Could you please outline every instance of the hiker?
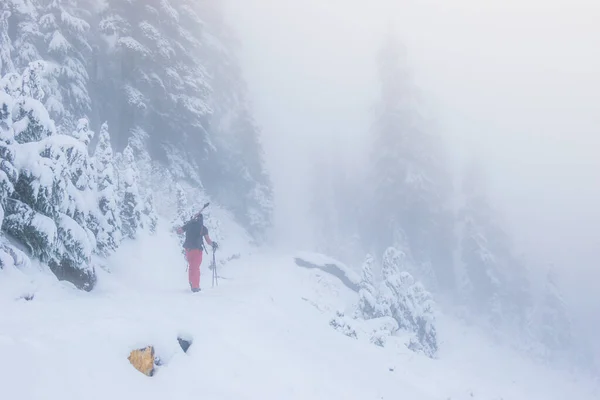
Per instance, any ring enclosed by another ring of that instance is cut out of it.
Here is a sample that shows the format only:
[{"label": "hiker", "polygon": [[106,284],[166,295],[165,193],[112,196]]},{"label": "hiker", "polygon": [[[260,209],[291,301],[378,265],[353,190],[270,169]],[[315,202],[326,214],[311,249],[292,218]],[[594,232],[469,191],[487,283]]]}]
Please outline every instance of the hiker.
[{"label": "hiker", "polygon": [[215,251],[219,245],[209,237],[208,230],[203,223],[203,217],[202,213],[198,213],[189,221],[182,226],[177,228],[176,231],[179,235],[185,232],[186,236],[183,245],[188,263],[189,282],[192,292],[200,292],[200,267],[202,260],[204,245],[203,238]]}]

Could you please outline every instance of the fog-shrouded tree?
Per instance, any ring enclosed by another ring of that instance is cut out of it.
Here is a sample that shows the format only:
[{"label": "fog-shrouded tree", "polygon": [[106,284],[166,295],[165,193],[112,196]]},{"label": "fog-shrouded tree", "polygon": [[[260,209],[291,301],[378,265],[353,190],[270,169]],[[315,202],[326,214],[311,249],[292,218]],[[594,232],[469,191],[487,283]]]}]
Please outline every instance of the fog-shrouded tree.
[{"label": "fog-shrouded tree", "polygon": [[408,70],[407,59],[404,48],[394,35],[390,32],[378,54],[378,68],[380,87],[380,97],[375,109],[375,117],[371,132],[370,169],[365,187],[369,197],[362,227],[366,243],[378,252],[383,252],[386,243],[395,242],[400,231],[417,265],[422,271],[417,270],[419,278],[425,278],[433,270],[435,281],[427,283],[448,292],[453,291],[455,278],[451,257],[454,244],[452,227],[453,218],[449,203],[451,196],[451,183],[441,139],[423,116],[419,96]]},{"label": "fog-shrouded tree", "polygon": [[541,355],[548,361],[571,361],[580,362],[584,359],[581,355],[582,351],[586,347],[586,343],[578,343],[573,334],[574,323],[570,313],[569,308],[560,287],[560,281],[555,269],[552,265],[546,271],[538,300],[530,316],[530,332],[535,340],[539,341],[543,350]]},{"label": "fog-shrouded tree", "polygon": [[[10,38],[12,42],[12,63],[16,69],[21,70],[29,65],[29,63],[42,59],[40,49],[43,45],[43,36],[40,30],[39,26],[40,4],[38,0],[8,0],[2,2],[3,11],[8,11],[11,13],[6,15],[8,22],[8,30]],[[2,73],[16,72],[4,69]],[[40,85],[44,85],[41,81]]]},{"label": "fog-shrouded tree", "polygon": [[196,168],[201,165],[206,153],[211,151],[207,128],[207,117],[211,111],[207,103],[211,88],[200,55],[202,22],[190,6],[193,2],[182,0],[166,0],[153,2],[137,1],[108,0],[98,29],[106,41],[100,51],[102,61],[98,64],[97,93],[100,97],[112,101],[102,105],[100,112],[119,133],[116,142],[119,148],[125,146],[134,129],[143,129],[152,138],[150,151],[153,156],[169,162],[167,151],[172,147],[185,151],[188,161],[196,162]]},{"label": "fog-shrouded tree", "polygon": [[11,15],[9,3],[4,1],[0,7],[0,77],[15,70],[14,64],[12,58],[14,51],[12,40],[9,35],[9,18]]},{"label": "fog-shrouded tree", "polygon": [[521,329],[525,327],[527,320],[527,314],[531,307],[531,298],[528,271],[522,261],[516,256],[508,234],[503,228],[503,224],[499,219],[499,212],[493,208],[490,202],[483,168],[479,161],[472,159],[464,168],[461,187],[461,206],[458,211],[457,225],[459,238],[460,266],[457,280],[462,300],[467,307],[478,315],[484,317],[496,328],[503,326]]},{"label": "fog-shrouded tree", "polygon": [[260,128],[253,117],[249,93],[242,72],[239,53],[240,45],[236,34],[225,21],[222,2],[212,0],[195,3],[194,8],[202,20],[205,27],[205,45],[201,50],[206,61],[204,65],[211,78],[210,83],[212,90],[210,125],[211,136],[215,151],[211,158],[203,182],[207,191],[232,211],[237,220],[249,229],[256,239],[263,240],[272,223],[273,203],[272,183],[266,169]]}]

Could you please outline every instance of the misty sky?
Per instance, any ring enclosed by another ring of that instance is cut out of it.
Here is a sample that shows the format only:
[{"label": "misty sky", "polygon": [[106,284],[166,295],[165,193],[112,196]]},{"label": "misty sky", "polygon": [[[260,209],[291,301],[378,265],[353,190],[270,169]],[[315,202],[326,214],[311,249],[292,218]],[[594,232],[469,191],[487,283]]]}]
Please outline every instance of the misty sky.
[{"label": "misty sky", "polygon": [[417,1],[369,1],[315,0],[230,0],[230,17],[242,41],[244,69],[250,88],[277,191],[279,237],[284,237],[301,246],[310,235],[310,226],[306,225],[307,173],[312,154],[326,146],[337,156],[360,158],[369,122],[369,110],[377,96],[374,54],[390,22],[407,46],[413,75],[420,88],[428,114],[436,119],[437,129],[447,138],[449,150],[456,160],[475,150],[489,170],[493,200],[503,213],[521,251],[542,263],[556,263],[572,285],[595,287],[592,276],[600,277],[600,126],[600,3],[596,0],[501,0]]}]

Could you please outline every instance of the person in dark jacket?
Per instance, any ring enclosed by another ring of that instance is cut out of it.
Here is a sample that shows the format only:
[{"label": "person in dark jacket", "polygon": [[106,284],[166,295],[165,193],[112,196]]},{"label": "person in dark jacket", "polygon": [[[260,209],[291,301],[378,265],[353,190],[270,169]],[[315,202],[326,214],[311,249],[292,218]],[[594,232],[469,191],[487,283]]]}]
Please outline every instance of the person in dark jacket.
[{"label": "person in dark jacket", "polygon": [[188,270],[189,282],[192,292],[196,292],[200,291],[200,266],[202,262],[204,243],[203,239],[216,250],[219,245],[209,237],[208,229],[203,225],[203,215],[199,213],[182,226],[176,229],[177,233],[181,234],[185,233],[185,240],[183,245],[188,263]]}]

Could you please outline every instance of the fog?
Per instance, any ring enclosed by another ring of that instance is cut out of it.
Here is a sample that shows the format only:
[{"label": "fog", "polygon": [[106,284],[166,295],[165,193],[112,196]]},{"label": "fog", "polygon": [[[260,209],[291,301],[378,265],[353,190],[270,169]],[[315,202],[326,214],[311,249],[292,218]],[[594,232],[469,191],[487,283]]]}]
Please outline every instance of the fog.
[{"label": "fog", "polygon": [[[428,115],[435,119],[437,128],[445,137],[456,166],[470,151],[478,153],[488,169],[494,203],[502,213],[519,249],[535,267],[551,263],[560,268],[570,294],[582,289],[592,293],[600,274],[600,136],[600,5],[596,0],[505,0],[444,2],[432,0],[359,2],[338,0],[229,0],[230,19],[241,39],[244,68],[258,122],[262,127],[268,165],[276,187],[276,230],[281,243],[294,248],[311,246],[311,226],[306,214],[309,195],[309,169],[313,155],[320,151],[330,152],[333,158],[347,157],[360,163],[370,121],[369,111],[378,94],[374,56],[388,27],[392,26],[405,44],[415,82],[419,87]],[[599,299],[587,295],[576,298],[584,308],[600,312]]]}]

